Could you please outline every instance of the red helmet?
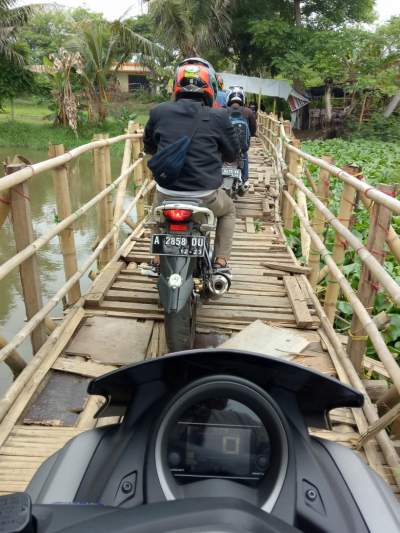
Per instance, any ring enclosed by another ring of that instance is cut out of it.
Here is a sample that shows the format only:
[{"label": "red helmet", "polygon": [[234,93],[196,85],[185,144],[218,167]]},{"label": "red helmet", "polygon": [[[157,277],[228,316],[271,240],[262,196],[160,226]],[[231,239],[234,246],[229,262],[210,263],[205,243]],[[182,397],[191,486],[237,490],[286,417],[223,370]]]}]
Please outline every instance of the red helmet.
[{"label": "red helmet", "polygon": [[174,92],[176,100],[183,97],[188,97],[196,95],[200,95],[208,106],[212,107],[214,101],[216,97],[217,84],[213,72],[203,64],[185,64],[177,67],[174,85]]},{"label": "red helmet", "polygon": [[217,81],[219,89],[222,90],[224,89],[224,82],[222,77],[221,74],[217,74]]}]

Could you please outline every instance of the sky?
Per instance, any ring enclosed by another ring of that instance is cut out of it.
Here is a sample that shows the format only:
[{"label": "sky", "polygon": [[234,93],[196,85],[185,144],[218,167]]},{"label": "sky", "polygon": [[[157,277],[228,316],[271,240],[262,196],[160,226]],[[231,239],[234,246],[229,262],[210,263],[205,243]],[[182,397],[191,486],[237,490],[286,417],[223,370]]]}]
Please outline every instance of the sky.
[{"label": "sky", "polygon": [[[129,13],[131,16],[140,14],[142,8],[143,0],[116,0],[112,1],[108,0],[58,0],[57,4],[69,7],[85,7],[91,10],[99,12],[103,12],[106,17],[110,20],[114,20],[120,18],[130,7],[131,9]],[[376,9],[380,21],[384,21],[394,15],[400,15],[400,2],[397,0],[376,0]],[[19,5],[37,3],[54,3],[54,0],[20,0]]]}]

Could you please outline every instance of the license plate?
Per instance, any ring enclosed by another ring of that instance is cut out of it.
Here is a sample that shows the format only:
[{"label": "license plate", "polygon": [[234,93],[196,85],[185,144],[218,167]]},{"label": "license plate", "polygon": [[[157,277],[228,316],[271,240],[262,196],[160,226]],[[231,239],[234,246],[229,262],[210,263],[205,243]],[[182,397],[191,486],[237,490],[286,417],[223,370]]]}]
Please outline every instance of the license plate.
[{"label": "license plate", "polygon": [[222,168],[222,175],[240,179],[241,177],[241,170],[237,168],[231,167],[227,167],[227,166]]},{"label": "license plate", "polygon": [[181,235],[159,234],[152,235],[152,253],[156,255],[181,256],[194,257],[202,257],[205,253],[205,237],[201,236]]}]

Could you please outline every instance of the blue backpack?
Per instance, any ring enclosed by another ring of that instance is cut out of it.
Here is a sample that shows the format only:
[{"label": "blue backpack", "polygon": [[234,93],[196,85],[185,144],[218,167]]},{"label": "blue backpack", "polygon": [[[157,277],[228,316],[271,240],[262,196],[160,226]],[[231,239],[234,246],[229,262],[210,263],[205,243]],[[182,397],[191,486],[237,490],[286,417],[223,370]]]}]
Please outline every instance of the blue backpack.
[{"label": "blue backpack", "polygon": [[243,114],[243,108],[229,108],[230,120],[235,129],[239,139],[241,151],[246,153],[250,147],[250,142],[251,136],[248,121]]}]

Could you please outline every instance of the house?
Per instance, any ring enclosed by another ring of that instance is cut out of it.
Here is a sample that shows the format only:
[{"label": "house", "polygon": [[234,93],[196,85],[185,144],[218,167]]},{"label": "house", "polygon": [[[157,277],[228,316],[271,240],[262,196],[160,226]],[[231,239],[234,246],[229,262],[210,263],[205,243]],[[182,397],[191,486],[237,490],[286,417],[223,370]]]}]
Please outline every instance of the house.
[{"label": "house", "polygon": [[119,90],[123,93],[132,92],[139,89],[146,89],[149,85],[148,77],[150,72],[149,68],[137,62],[126,62],[118,66],[118,68],[114,68]]}]

